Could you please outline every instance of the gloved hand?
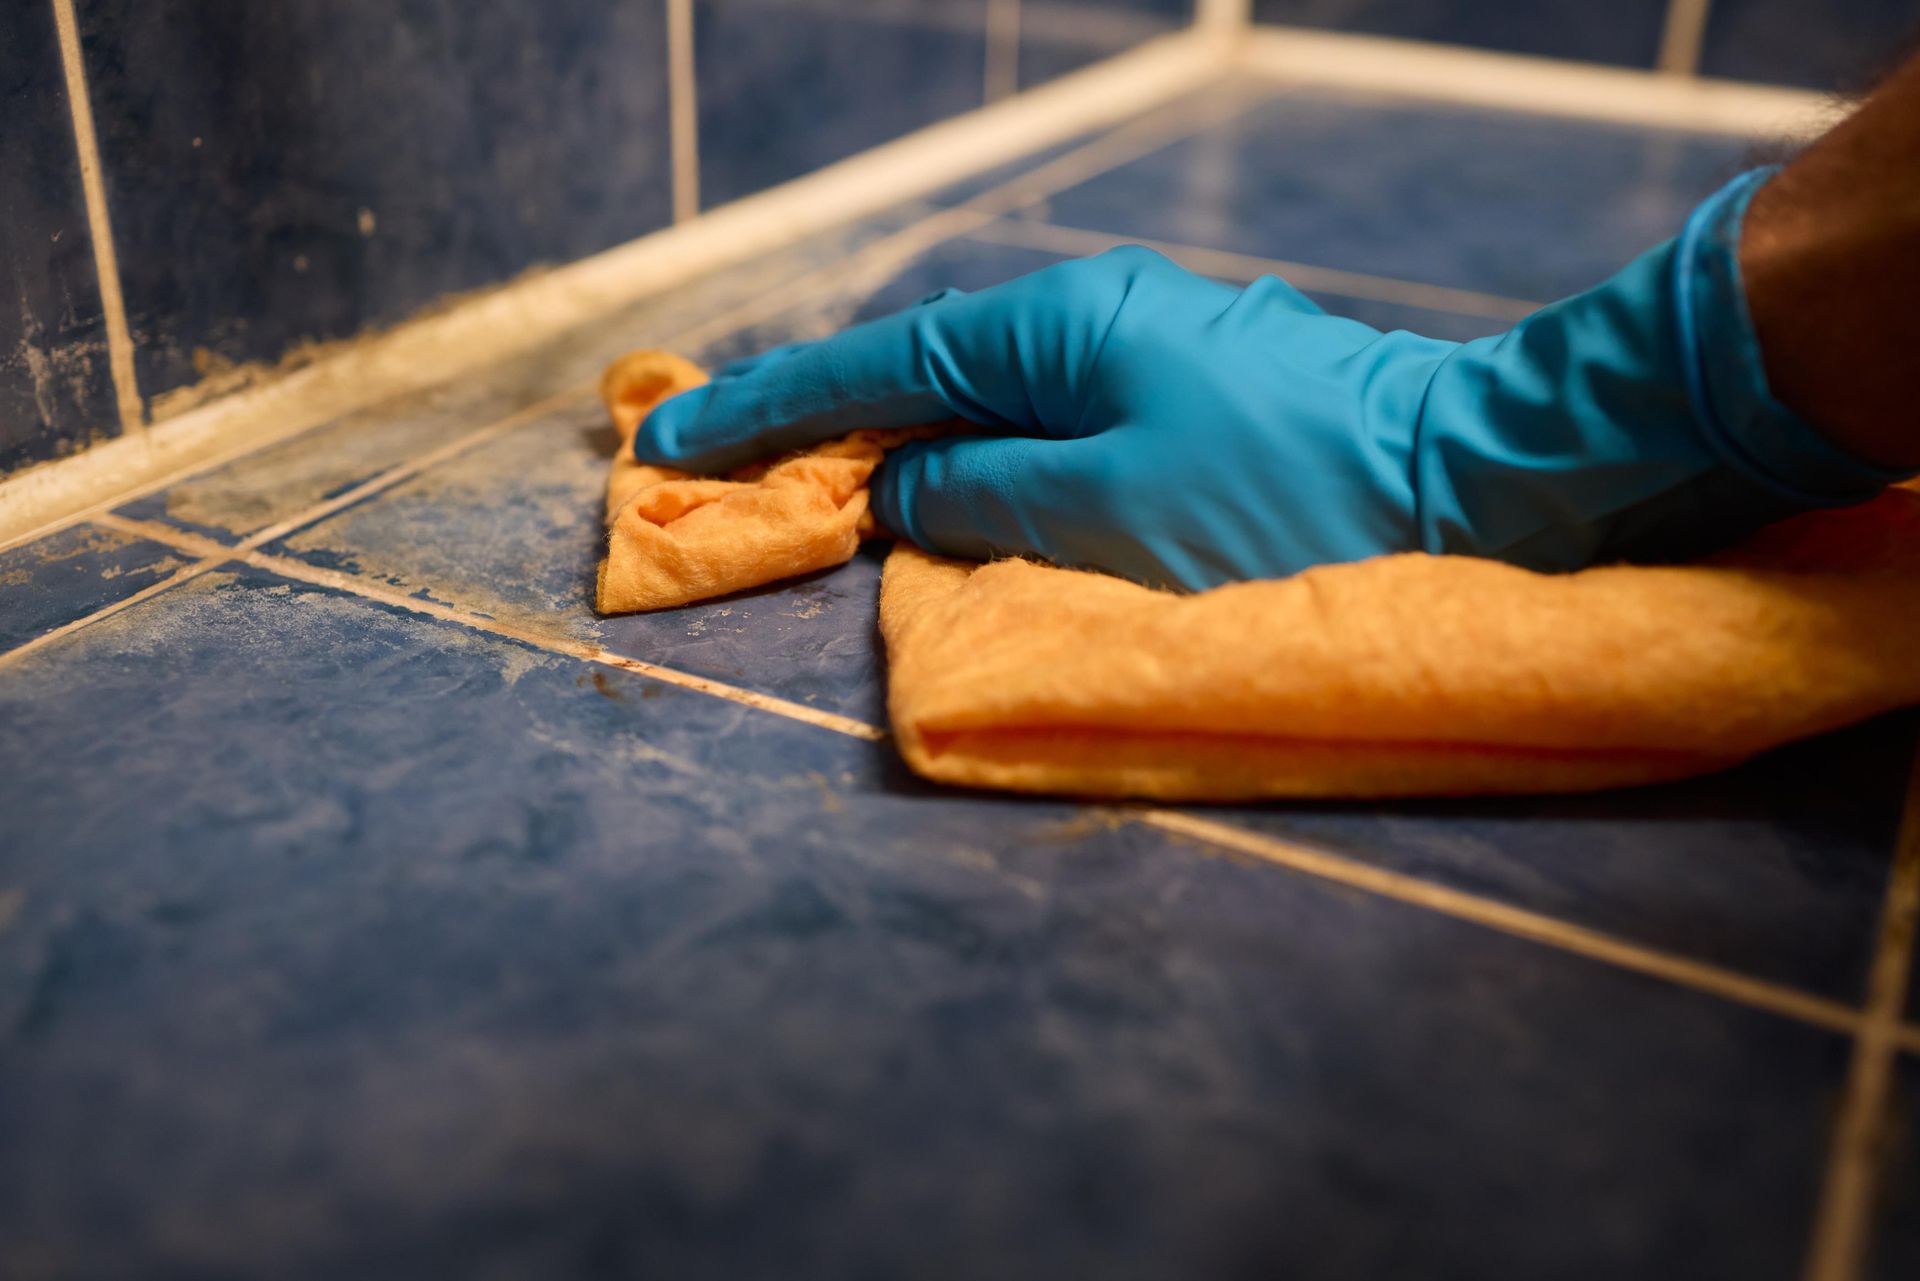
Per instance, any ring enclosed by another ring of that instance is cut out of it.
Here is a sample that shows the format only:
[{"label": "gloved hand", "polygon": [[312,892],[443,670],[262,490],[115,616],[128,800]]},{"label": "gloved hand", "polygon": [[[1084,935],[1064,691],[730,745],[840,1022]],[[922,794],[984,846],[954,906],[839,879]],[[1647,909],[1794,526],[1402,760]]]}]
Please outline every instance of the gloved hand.
[{"label": "gloved hand", "polygon": [[1700,208],[1681,237],[1652,250],[1602,285],[1534,314],[1505,335],[1456,345],[1331,316],[1277,278],[1237,289],[1195,276],[1140,247],[1061,264],[972,295],[951,291],[824,341],[794,345],[724,367],[712,383],[658,406],[633,441],[641,461],[719,471],[861,428],[909,426],[960,417],[984,430],[900,447],[873,480],[874,512],[887,527],[933,551],[972,558],[1024,553],[1158,585],[1197,588],[1402,550],[1475,554],[1542,569],[1570,569],[1604,559],[1695,555],[1802,507],[1864,499],[1895,477],[1843,454],[1768,394],[1734,259],[1740,213],[1766,173],[1744,175]]}]

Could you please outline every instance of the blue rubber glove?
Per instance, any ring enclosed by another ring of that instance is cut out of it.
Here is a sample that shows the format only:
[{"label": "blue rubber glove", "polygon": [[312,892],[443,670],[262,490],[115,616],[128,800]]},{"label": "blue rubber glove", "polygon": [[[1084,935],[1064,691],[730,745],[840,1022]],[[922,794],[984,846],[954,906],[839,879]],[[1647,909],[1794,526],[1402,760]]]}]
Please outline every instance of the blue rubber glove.
[{"label": "blue rubber glove", "polygon": [[1797,509],[1862,500],[1898,476],[1845,455],[1769,395],[1734,256],[1741,213],[1766,171],[1743,175],[1699,208],[1680,237],[1649,252],[1603,284],[1536,313],[1503,335],[1457,345],[1330,316],[1283,281],[1266,277],[1241,290],[1193,275],[1140,247],[1061,264],[975,294],[952,292],[820,342],[792,345],[724,368],[711,384],[658,406],[633,441],[640,460],[714,472],[859,429],[963,419],[985,430],[901,447],[874,478],[873,507],[882,523],[927,549],[968,558],[1021,553],[1190,590],[1400,550],[1465,553],[1556,571],[1616,558],[1661,559],[1700,554]]}]

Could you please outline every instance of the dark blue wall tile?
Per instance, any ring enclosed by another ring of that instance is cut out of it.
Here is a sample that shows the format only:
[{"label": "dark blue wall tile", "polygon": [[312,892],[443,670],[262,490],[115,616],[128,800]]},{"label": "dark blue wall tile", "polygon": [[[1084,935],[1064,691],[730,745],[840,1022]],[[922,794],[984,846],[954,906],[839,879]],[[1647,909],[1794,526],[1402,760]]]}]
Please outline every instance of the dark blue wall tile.
[{"label": "dark blue wall tile", "polygon": [[1583,0],[1256,0],[1255,20],[1404,38],[1462,44],[1509,52],[1646,67],[1655,63],[1666,9],[1665,0],[1617,0],[1605,5]]},{"label": "dark blue wall tile", "polygon": [[1187,25],[1193,18],[1193,0],[1024,0],[1020,13],[1019,85],[1024,89],[1124,51],[1147,40]]},{"label": "dark blue wall tile", "polygon": [[142,387],[148,395],[179,387],[224,362],[274,358],[304,340],[339,338],[401,318],[448,293],[493,284],[535,263],[568,261],[660,227],[670,218],[662,0],[461,6],[431,0],[144,5],[125,0],[82,0],[80,9]]},{"label": "dark blue wall tile", "polygon": [[1390,901],[1345,891],[1055,803],[936,791],[903,778],[885,748],[253,571],[236,571],[165,594],[0,673],[0,801],[14,839],[0,844],[0,1273],[89,1276],[846,1278],[1521,1277],[1786,1281],[1797,1274],[1847,1038]]},{"label": "dark blue wall tile", "polygon": [[70,116],[51,4],[36,2],[10,6],[0,47],[0,243],[0,473],[69,453],[118,430],[101,307]]},{"label": "dark blue wall tile", "polygon": [[1701,70],[1705,75],[1791,84],[1826,91],[1863,92],[1912,50],[1920,29],[1920,3],[1915,0],[1837,0],[1811,7],[1798,0],[1713,0],[1703,49]]},{"label": "dark blue wall tile", "polygon": [[801,5],[784,0],[695,0],[702,206],[711,207],[761,190],[981,104],[985,93],[985,0],[942,0],[937,4],[903,6],[864,0],[821,0]]},{"label": "dark blue wall tile", "polygon": [[170,547],[84,523],[0,553],[0,653],[132,595],[183,567],[188,559]]}]

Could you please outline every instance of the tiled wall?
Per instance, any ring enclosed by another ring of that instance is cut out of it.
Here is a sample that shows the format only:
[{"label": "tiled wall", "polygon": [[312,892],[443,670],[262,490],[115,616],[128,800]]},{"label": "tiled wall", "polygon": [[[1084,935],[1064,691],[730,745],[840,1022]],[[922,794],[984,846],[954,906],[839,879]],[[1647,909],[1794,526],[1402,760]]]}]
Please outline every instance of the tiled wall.
[{"label": "tiled wall", "polygon": [[[1262,21],[1459,44],[1512,52],[1643,67],[1656,64],[1669,0],[1345,0],[1255,0],[1256,19]],[[1709,0],[1700,69],[1706,75],[1783,83],[1825,90],[1862,88],[1912,44],[1920,25],[1920,0]]]},{"label": "tiled wall", "polygon": [[[465,5],[428,0],[207,0],[192,5],[73,0],[142,402],[153,417],[177,411],[209,374],[399,320],[448,294],[497,283],[535,264],[570,261],[667,225],[673,211],[665,0],[517,0]],[[1113,53],[1188,21],[1193,0],[693,0],[702,209],[749,194],[905,133]],[[52,0],[17,0],[0,43],[0,255],[9,295],[0,306],[0,473],[60,456],[116,433],[115,393]]]}]

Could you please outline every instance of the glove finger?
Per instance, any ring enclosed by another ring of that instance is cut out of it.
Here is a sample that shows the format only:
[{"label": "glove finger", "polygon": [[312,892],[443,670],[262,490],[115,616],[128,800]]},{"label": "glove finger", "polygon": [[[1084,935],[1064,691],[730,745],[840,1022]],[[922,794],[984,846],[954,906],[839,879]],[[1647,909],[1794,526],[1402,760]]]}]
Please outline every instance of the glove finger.
[{"label": "glove finger", "polygon": [[776,362],[792,354],[796,349],[808,345],[802,341],[780,345],[760,352],[727,361],[712,372],[712,377],[716,379],[741,376],[763,366]]},{"label": "glove finger", "polygon": [[779,360],[763,361],[661,405],[642,423],[633,441],[638,459],[702,471],[724,470],[861,429],[913,426],[958,417],[994,430],[1031,434],[1077,429],[1084,379],[1131,281],[1130,260],[1067,262],[977,293],[953,293],[847,330],[831,338],[786,349]]},{"label": "glove finger", "polygon": [[996,555],[1030,555],[1050,559],[1063,559],[1056,497],[1065,471],[1088,442],[1019,437],[950,437],[907,444],[893,451],[871,481],[872,509],[879,522],[897,534],[937,554],[984,560]]}]

